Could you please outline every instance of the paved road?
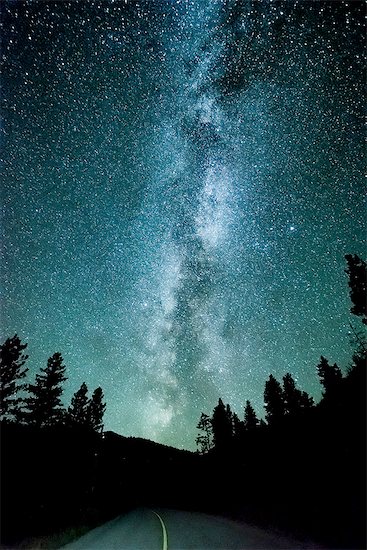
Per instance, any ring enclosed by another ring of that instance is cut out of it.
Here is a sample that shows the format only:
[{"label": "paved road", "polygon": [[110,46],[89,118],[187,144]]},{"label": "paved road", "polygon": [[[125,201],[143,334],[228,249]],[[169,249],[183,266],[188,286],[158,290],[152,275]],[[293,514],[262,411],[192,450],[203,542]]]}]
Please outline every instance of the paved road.
[{"label": "paved road", "polygon": [[220,549],[225,550],[234,549],[253,550],[292,549],[290,550],[322,548],[315,545],[296,542],[245,524],[203,514],[169,510],[155,510],[139,509],[128,514],[117,518],[91,531],[79,539],[63,547],[63,550],[212,550]]}]

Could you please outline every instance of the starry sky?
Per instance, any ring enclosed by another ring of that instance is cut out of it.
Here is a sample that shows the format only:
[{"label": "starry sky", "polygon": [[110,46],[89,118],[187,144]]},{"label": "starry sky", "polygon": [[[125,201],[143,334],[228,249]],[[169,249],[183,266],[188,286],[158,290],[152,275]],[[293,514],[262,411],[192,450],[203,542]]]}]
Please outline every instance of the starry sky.
[{"label": "starry sky", "polygon": [[111,0],[38,1],[3,0],[1,5],[3,85],[2,160],[1,340],[16,333],[28,344],[30,379],[55,351],[62,352],[69,376],[64,393],[66,405],[84,380],[91,390],[101,384],[107,402],[104,428],[194,450],[197,423],[202,410],[210,414],[220,396],[242,417],[245,400],[250,399],[260,417],[263,413],[263,385],[271,372],[279,379],[290,371],[302,388],[319,400],[320,390],[315,369],[321,354],[346,369],[351,356],[349,300],[344,255],[353,252],[365,257],[365,217],[362,176],[364,170],[363,121],[365,93],[364,2],[285,0]]}]

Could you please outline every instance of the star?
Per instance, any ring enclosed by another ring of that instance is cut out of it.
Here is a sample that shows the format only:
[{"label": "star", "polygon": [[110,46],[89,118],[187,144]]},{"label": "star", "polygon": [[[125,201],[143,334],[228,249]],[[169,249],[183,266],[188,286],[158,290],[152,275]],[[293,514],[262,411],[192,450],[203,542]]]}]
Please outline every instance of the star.
[{"label": "star", "polygon": [[235,3],[210,0],[191,2],[68,2],[15,2],[3,1],[3,183],[2,334],[4,340],[16,333],[28,343],[30,381],[53,353],[61,351],[68,369],[64,395],[66,405],[84,380],[90,388],[102,386],[107,404],[105,423],[107,429],[194,450],[197,423],[202,411],[210,415],[220,396],[242,418],[245,401],[250,399],[259,417],[263,416],[263,385],[271,372],[280,379],[288,371],[317,402],[321,394],[315,370],[322,354],[346,369],[350,360],[348,293],[344,254],[364,255],[366,224],[361,181],[365,163],[363,118],[365,90],[364,6],[362,2],[253,2]]}]

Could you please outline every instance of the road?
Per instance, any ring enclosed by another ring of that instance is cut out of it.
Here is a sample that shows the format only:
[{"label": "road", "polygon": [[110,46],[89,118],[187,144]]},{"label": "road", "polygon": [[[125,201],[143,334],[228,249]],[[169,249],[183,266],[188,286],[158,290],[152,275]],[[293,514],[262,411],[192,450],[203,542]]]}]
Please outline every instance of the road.
[{"label": "road", "polygon": [[322,547],[306,543],[302,543],[279,536],[249,525],[218,517],[211,516],[204,514],[170,510],[157,510],[139,509],[117,518],[91,531],[79,539],[63,547],[63,550],[195,550],[235,549],[252,550],[261,549],[265,550],[280,549],[316,549]]}]

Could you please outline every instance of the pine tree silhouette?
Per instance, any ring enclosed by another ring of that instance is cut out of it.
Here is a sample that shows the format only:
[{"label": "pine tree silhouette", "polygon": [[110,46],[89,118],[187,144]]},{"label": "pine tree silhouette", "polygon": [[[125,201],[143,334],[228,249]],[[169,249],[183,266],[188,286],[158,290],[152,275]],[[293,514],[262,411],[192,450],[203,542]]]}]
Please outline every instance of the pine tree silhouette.
[{"label": "pine tree silhouette", "polygon": [[88,424],[92,430],[98,433],[102,433],[104,425],[103,424],[103,418],[106,407],[106,405],[103,401],[104,395],[101,387],[99,387],[94,390],[92,397],[89,402],[88,407]]},{"label": "pine tree silhouette", "polygon": [[54,425],[64,420],[65,414],[65,410],[62,405],[60,398],[63,392],[62,383],[66,380],[65,373],[66,368],[63,364],[63,359],[60,353],[56,353],[48,359],[47,368],[40,368],[41,374],[37,374],[35,384],[28,384],[28,390],[31,396],[26,399],[28,412],[26,416],[29,423],[33,424],[40,427]]},{"label": "pine tree silhouette", "polygon": [[244,424],[245,430],[250,431],[254,430],[258,425],[259,421],[257,417],[254,409],[251,404],[252,403],[248,400],[247,400],[245,405],[244,414]]},{"label": "pine tree silhouette", "polygon": [[199,434],[196,439],[196,443],[198,447],[199,454],[204,454],[208,452],[212,448],[213,444],[213,436],[212,423],[210,418],[206,413],[201,413],[198,425],[197,424],[197,429],[203,432]]},{"label": "pine tree silhouette", "polygon": [[244,423],[241,421],[236,413],[232,413],[232,414],[233,436],[237,439],[241,438],[243,434],[244,430]]},{"label": "pine tree silhouette", "polygon": [[347,261],[348,266],[345,272],[349,275],[349,280],[348,284],[350,289],[350,297],[353,304],[350,311],[355,315],[362,317],[362,322],[367,325],[367,265],[363,260],[356,255],[346,255],[345,258]]},{"label": "pine tree silhouette", "polygon": [[311,397],[305,392],[298,389],[294,380],[291,374],[287,373],[283,378],[283,389],[284,409],[286,415],[294,415],[298,413],[303,409],[308,409],[313,406],[314,402],[312,397]]},{"label": "pine tree silhouette", "polygon": [[283,391],[280,384],[273,375],[270,375],[265,384],[264,397],[264,405],[266,412],[266,419],[269,425],[278,425],[282,420],[284,416],[285,412],[284,398]]},{"label": "pine tree silhouette", "polygon": [[233,434],[232,415],[229,405],[225,406],[221,398],[218,400],[218,405],[214,408],[212,420],[213,432],[214,445],[217,450],[223,451],[227,448],[230,443]]},{"label": "pine tree silhouette", "polygon": [[88,390],[87,386],[85,382],[83,382],[80,388],[74,394],[71,400],[71,404],[68,409],[68,417],[69,423],[73,426],[86,427],[88,423],[88,410],[89,402],[87,394]]},{"label": "pine tree silhouette", "polygon": [[16,333],[12,338],[8,338],[0,347],[0,416],[1,420],[18,420],[21,413],[21,405],[23,401],[20,397],[17,397],[18,393],[26,388],[26,384],[19,384],[19,381],[25,377],[28,370],[23,368],[28,356],[22,353],[27,348],[27,344],[22,344]]},{"label": "pine tree silhouette", "polygon": [[317,372],[320,379],[320,382],[324,388],[323,397],[327,399],[335,396],[338,392],[340,388],[342,379],[342,374],[340,368],[336,364],[330,365],[325,357],[321,356],[320,361],[317,367]]}]

